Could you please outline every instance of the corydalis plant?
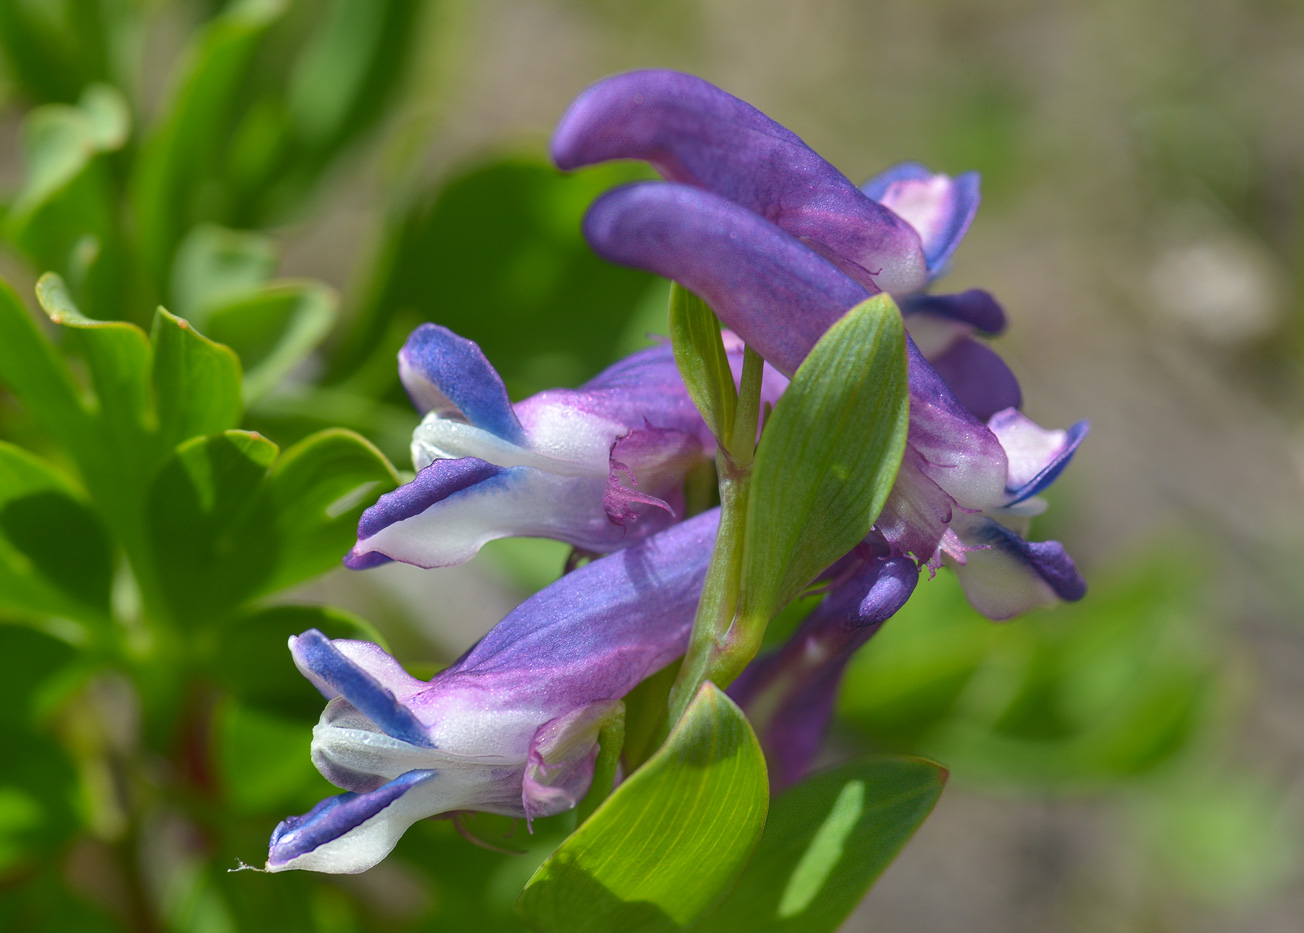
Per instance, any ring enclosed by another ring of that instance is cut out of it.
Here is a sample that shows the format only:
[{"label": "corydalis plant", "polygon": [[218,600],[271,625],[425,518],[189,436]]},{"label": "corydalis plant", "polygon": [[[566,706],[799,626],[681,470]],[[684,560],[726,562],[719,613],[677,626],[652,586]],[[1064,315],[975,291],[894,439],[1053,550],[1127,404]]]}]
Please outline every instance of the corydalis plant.
[{"label": "corydalis plant", "polygon": [[575,571],[519,605],[465,656],[427,682],[411,677],[382,648],[366,642],[330,640],[314,630],[290,640],[296,665],[330,701],[313,733],[312,759],[323,775],[349,793],[323,801],[308,814],[283,821],[272,837],[267,865],[272,872],[294,868],[347,873],[363,871],[380,861],[414,820],[466,809],[533,819],[573,808],[592,782],[599,730],[619,712],[621,698],[641,681],[684,652],[718,515],[714,510]]},{"label": "corydalis plant", "polygon": [[[358,570],[392,559],[427,567],[448,566],[468,560],[489,540],[509,536],[551,537],[589,552],[604,553],[630,544],[684,517],[682,488],[688,472],[714,456],[716,443],[686,391],[668,346],[653,347],[621,360],[578,389],[551,389],[513,405],[499,376],[476,344],[432,323],[416,329],[399,354],[399,374],[415,406],[425,415],[411,441],[416,480],[385,496],[364,514],[347,565]],[[788,381],[770,369],[764,379],[763,396],[773,403]],[[734,369],[741,368],[742,344],[730,339],[729,360]]]},{"label": "corydalis plant", "polygon": [[1035,496],[1061,472],[1086,432],[1085,421],[1067,432],[1042,430],[1015,409],[1021,400],[1017,382],[999,357],[972,339],[975,331],[994,332],[1004,327],[1004,313],[984,292],[927,296],[919,291],[944,268],[978,206],[978,180],[972,174],[953,179],[913,165],[898,166],[858,188],[795,136],[746,103],[697,78],[672,72],[646,70],[601,81],[579,97],[562,119],[552,141],[553,158],[565,169],[615,157],[646,159],[669,180],[620,187],[599,199],[584,220],[585,236],[600,255],[672,278],[705,298],[722,321],[784,374],[792,374],[822,334],[849,309],[882,290],[900,294],[948,378],[908,339],[911,415],[910,432],[901,473],[876,528],[892,551],[935,567],[945,561],[956,570],[973,604],[991,618],[1005,619],[1039,605],[1082,597],[1085,585],[1059,543],[1030,544],[1022,539],[1029,517],[1045,506]]},{"label": "corydalis plant", "polygon": [[[584,232],[601,256],[668,276],[702,296],[738,336],[722,335],[706,309],[671,301],[680,368],[702,362],[685,389],[668,348],[655,348],[616,365],[581,389],[547,392],[512,406],[498,377],[475,345],[431,324],[416,331],[400,356],[402,380],[425,418],[413,438],[417,480],[369,510],[347,563],[360,568],[393,558],[433,567],[466,559],[486,540],[509,534],[549,535],[595,551],[625,548],[563,578],[519,607],[460,661],[427,683],[410,678],[379,648],[306,634],[291,642],[297,664],[331,701],[314,733],[313,762],[347,793],[283,823],[274,835],[267,867],[359,872],[382,858],[414,819],[468,808],[533,818],[570,808],[592,783],[600,729],[619,716],[619,700],[640,681],[688,651],[670,698],[671,723],[705,679],[728,685],[757,725],[776,784],[802,777],[817,751],[846,660],[911,596],[920,564],[956,566],[974,603],[994,619],[1082,592],[1082,581],[1060,544],[1028,544],[1020,535],[1041,491],[1064,468],[1085,431],[1046,432],[1020,414],[1018,380],[976,336],[1003,330],[1005,313],[985,291],[933,296],[924,290],[942,271],[978,207],[977,177],[935,175],[916,165],[899,166],[858,189],[789,132],[748,105],[697,79],[666,72],[640,72],[604,81],[581,96],[559,125],[552,151],[563,168],[608,158],[647,158],[671,180],[618,188],[593,204]],[[770,615],[814,577],[828,582],[828,596],[785,647],[752,662]],[[714,454],[720,469],[722,510],[674,525],[673,500],[689,466]],[[776,405],[758,452],[754,443],[762,401]],[[886,292],[893,293],[927,351],[908,338]],[[754,460],[757,491],[748,498]]]}]

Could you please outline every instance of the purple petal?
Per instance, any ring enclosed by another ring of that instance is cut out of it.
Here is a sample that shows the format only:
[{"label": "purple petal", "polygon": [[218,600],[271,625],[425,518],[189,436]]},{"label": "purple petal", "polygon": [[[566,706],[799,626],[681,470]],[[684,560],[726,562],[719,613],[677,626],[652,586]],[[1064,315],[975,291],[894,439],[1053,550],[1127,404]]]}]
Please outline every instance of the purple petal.
[{"label": "purple petal", "polygon": [[387,734],[416,746],[432,747],[424,726],[394,694],[362,667],[347,657],[318,630],[311,630],[290,639],[290,648],[297,667],[330,699],[341,695]]},{"label": "purple petal", "polygon": [[984,344],[970,338],[961,338],[942,354],[930,357],[929,362],[946,383],[960,403],[977,418],[984,421],[1002,410],[1019,407],[1022,403],[1021,391],[1017,378],[1000,356]]},{"label": "purple petal", "polygon": [[[549,389],[517,404],[516,411],[530,436],[530,446],[538,448],[540,435],[548,434],[547,422],[574,424],[582,420],[602,419],[608,426],[618,426],[617,435],[650,424],[660,429],[676,430],[698,438],[705,446],[709,445],[708,456],[714,452],[714,442],[684,386],[669,344],[646,349],[620,360],[577,389]],[[607,444],[615,437],[609,434]]]},{"label": "purple petal", "polygon": [[767,719],[753,720],[768,758],[775,789],[792,784],[806,772],[818,751],[827,728],[843,671],[854,652],[874,635],[883,623],[905,605],[919,578],[919,569],[907,558],[876,561],[858,575],[837,586],[777,653],[753,662],[728,691],[750,714],[752,709],[773,711]]},{"label": "purple petal", "polygon": [[949,259],[970,225],[980,203],[980,179],[977,172],[970,172],[954,177],[933,173],[918,163],[903,163],[891,168],[862,185],[861,191],[905,220],[918,232],[924,249],[930,281],[943,273]]},{"label": "purple petal", "polygon": [[521,443],[525,435],[513,409],[501,378],[475,342],[461,337],[442,326],[426,323],[417,328],[409,337],[399,356],[400,377],[414,404],[423,415],[433,410],[443,416],[457,416],[512,443]]},{"label": "purple petal", "polygon": [[966,324],[989,335],[997,335],[1003,332],[1007,325],[1007,318],[1003,308],[990,293],[976,288],[962,293],[939,295],[920,293],[903,298],[900,305],[904,315],[927,314]]},{"label": "purple petal", "polygon": [[358,543],[344,559],[344,564],[352,569],[364,569],[395,559],[395,555],[364,547],[362,543],[389,527],[421,515],[434,506],[462,492],[500,477],[509,470],[475,458],[463,458],[455,460],[437,460],[419,472],[413,481],[381,496],[376,504],[365,510],[359,521]]},{"label": "purple petal", "polygon": [[536,695],[563,698],[565,709],[620,696],[684,652],[719,520],[718,508],[682,522],[653,537],[573,571],[519,605],[459,661],[435,677],[432,686],[460,676],[482,681],[490,675],[512,675]]},{"label": "purple petal", "polygon": [[1040,606],[1053,605],[1057,600],[1076,601],[1085,595],[1086,585],[1072,560],[1059,542],[1028,542],[1007,528],[990,519],[977,519],[963,536],[965,543],[980,546],[965,553],[965,564],[954,564],[954,569],[971,604],[989,618],[998,621],[1005,620]]},{"label": "purple petal", "polygon": [[347,873],[356,873],[371,867],[389,853],[404,829],[425,813],[407,814],[386,813],[409,791],[435,777],[437,772],[415,769],[366,794],[347,793],[323,800],[305,815],[290,817],[279,824],[271,836],[267,869],[273,871],[295,868]]},{"label": "purple petal", "polygon": [[872,293],[839,271],[835,266],[761,217],[709,192],[679,184],[650,182],[618,188],[595,201],[584,220],[584,234],[595,251],[611,261],[651,271],[677,281],[706,300],[721,319],[782,373],[790,376],[824,332],[846,311]]},{"label": "purple petal", "polygon": [[773,223],[830,258],[847,273],[868,286],[903,294],[923,286],[926,270],[918,235],[910,225],[860,192],[850,181],[791,132],[748,104],[701,79],[672,71],[648,70],[618,75],[591,86],[572,103],[555,130],[551,145],[554,161],[565,170],[610,159],[639,159],[649,162],[668,180],[704,188]]},{"label": "purple petal", "polygon": [[1090,423],[1085,420],[1076,423],[1066,431],[1046,431],[1017,411],[1009,410],[997,413],[989,420],[989,426],[1006,451],[1009,462],[1007,490],[1011,498],[1007,505],[1015,505],[1037,495],[1051,484],[1068,464],[1088,432]]},{"label": "purple petal", "polygon": [[587,705],[541,725],[532,740],[522,786],[522,807],[528,819],[550,816],[573,808],[586,793],[592,781],[600,731],[622,709],[619,700],[607,700]]},{"label": "purple petal", "polygon": [[912,339],[907,339],[911,413],[907,445],[920,455],[918,465],[922,473],[933,480],[964,508],[978,509],[1003,504],[1007,467],[1005,453],[994,434],[959,402],[945,381],[922,356]]}]

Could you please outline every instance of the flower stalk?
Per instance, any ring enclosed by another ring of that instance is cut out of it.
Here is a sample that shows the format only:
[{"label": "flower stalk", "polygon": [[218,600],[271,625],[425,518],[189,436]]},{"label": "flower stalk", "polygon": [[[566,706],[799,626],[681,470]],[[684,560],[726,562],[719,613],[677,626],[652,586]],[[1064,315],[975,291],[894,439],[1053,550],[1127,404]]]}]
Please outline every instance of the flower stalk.
[{"label": "flower stalk", "polygon": [[757,434],[760,424],[763,360],[753,349],[746,349],[734,415],[727,438],[721,438],[716,457],[721,503],[720,524],[687,652],[669,699],[669,714],[665,730],[678,720],[704,682],[709,680],[724,689],[757,653],[767,620],[750,620],[748,627],[761,629],[757,632],[738,632],[737,613],[748,501]]}]

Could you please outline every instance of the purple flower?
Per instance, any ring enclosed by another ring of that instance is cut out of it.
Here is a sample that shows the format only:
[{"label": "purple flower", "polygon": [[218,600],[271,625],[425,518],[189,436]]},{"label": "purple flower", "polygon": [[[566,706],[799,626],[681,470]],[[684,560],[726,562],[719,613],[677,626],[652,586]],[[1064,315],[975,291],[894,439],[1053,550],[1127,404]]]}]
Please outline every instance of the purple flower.
[{"label": "purple flower", "polygon": [[[952,179],[904,164],[857,189],[796,137],[746,104],[695,77],[665,72],[636,72],[601,81],[572,104],[553,138],[553,153],[562,168],[606,158],[646,158],[671,180],[620,187],[597,200],[584,220],[585,235],[600,256],[670,277],[705,298],[720,318],[781,372],[791,375],[821,335],[847,310],[883,288],[900,293],[908,323],[923,338],[947,378],[930,364],[912,338],[908,340],[911,420],[905,459],[877,528],[894,553],[935,567],[944,561],[956,568],[970,600],[989,617],[1002,619],[1055,599],[1079,599],[1086,588],[1061,544],[1024,542],[1027,519],[1043,506],[1034,496],[1061,472],[1087,430],[1084,422],[1065,432],[1044,431],[1018,413],[1019,385],[1001,359],[971,338],[1004,327],[1004,311],[983,291],[936,297],[916,291],[943,269],[978,206],[978,185],[973,174]],[[904,243],[918,241],[923,267],[916,277],[898,271],[910,267]],[[873,261],[864,258],[870,241],[879,245]]]},{"label": "purple flower", "polygon": [[718,521],[718,511],[711,511],[570,573],[518,606],[462,658],[427,682],[411,677],[380,647],[363,641],[331,640],[315,630],[290,639],[296,665],[330,701],[313,731],[312,760],[324,776],[348,792],[321,802],[307,814],[283,820],[271,837],[267,867],[271,872],[295,868],[341,873],[365,871],[387,855],[410,824],[421,818],[463,810],[475,810],[533,819],[573,808],[592,782],[599,730],[619,708],[621,698],[646,677],[673,661],[685,650]]},{"label": "purple flower", "polygon": [[[501,379],[476,344],[438,326],[425,323],[411,335],[399,356],[400,376],[415,405],[425,415],[411,442],[417,479],[382,498],[361,516],[357,543],[344,562],[357,570],[394,559],[425,567],[448,566],[470,559],[486,541],[507,536],[550,537],[592,552],[608,552],[670,525],[681,512],[682,485],[687,471],[715,454],[715,441],[684,388],[668,345],[644,350],[617,363],[577,390],[548,390],[512,406]],[[765,381],[765,395],[771,402],[786,387],[786,379],[771,371]],[[730,335],[731,363],[741,368],[742,344]]]},{"label": "purple flower", "polygon": [[775,793],[802,778],[820,748],[831,715],[842,673],[855,651],[877,632],[881,625],[904,605],[913,592],[919,575],[917,566],[906,558],[886,556],[868,543],[857,549],[868,552],[867,558],[853,552],[828,595],[804,621],[796,633],[778,651],[755,660],[729,688],[729,693],[746,711],[756,729],[770,766],[772,788]]},{"label": "purple flower", "polygon": [[[745,102],[696,77],[671,71],[649,70],[617,75],[592,85],[573,102],[555,129],[551,144],[552,157],[563,170],[612,159],[638,159],[649,162],[668,180],[707,189],[785,230],[869,288],[897,293],[918,290],[928,278],[927,248],[916,229],[859,189],[791,132]],[[909,200],[914,189],[902,189],[902,200]]]}]

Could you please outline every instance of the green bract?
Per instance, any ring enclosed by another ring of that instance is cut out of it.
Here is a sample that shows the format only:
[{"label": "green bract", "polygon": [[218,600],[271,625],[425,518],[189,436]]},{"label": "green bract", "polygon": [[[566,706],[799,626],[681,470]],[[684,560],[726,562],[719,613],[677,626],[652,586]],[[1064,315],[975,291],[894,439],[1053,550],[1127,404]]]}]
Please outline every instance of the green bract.
[{"label": "green bract", "polygon": [[707,933],[766,931],[798,933],[834,933],[929,814],[941,794],[947,772],[926,760],[883,758],[851,763],[810,778],[774,798],[760,843],[745,873],[726,901],[697,929]]},{"label": "green bract", "polygon": [[518,899],[518,912],[539,931],[674,931],[688,928],[723,896],[744,868],[764,825],[768,793],[765,765],[758,743],[741,711],[710,683],[704,685],[661,749],[619,787],[579,829],[539,868]]},{"label": "green bract", "polygon": [[738,614],[741,624],[762,626],[824,569],[866,537],[891,489],[904,452],[909,411],[904,330],[899,313],[889,295],[880,294],[847,312],[820,340],[798,370],[766,424],[756,456],[744,538]]},{"label": "green bract", "polygon": [[671,286],[669,310],[669,327],[677,365],[689,393],[711,431],[720,443],[727,444],[732,437],[738,400],[738,394],[727,358],[718,320],[700,298],[676,283]]}]

